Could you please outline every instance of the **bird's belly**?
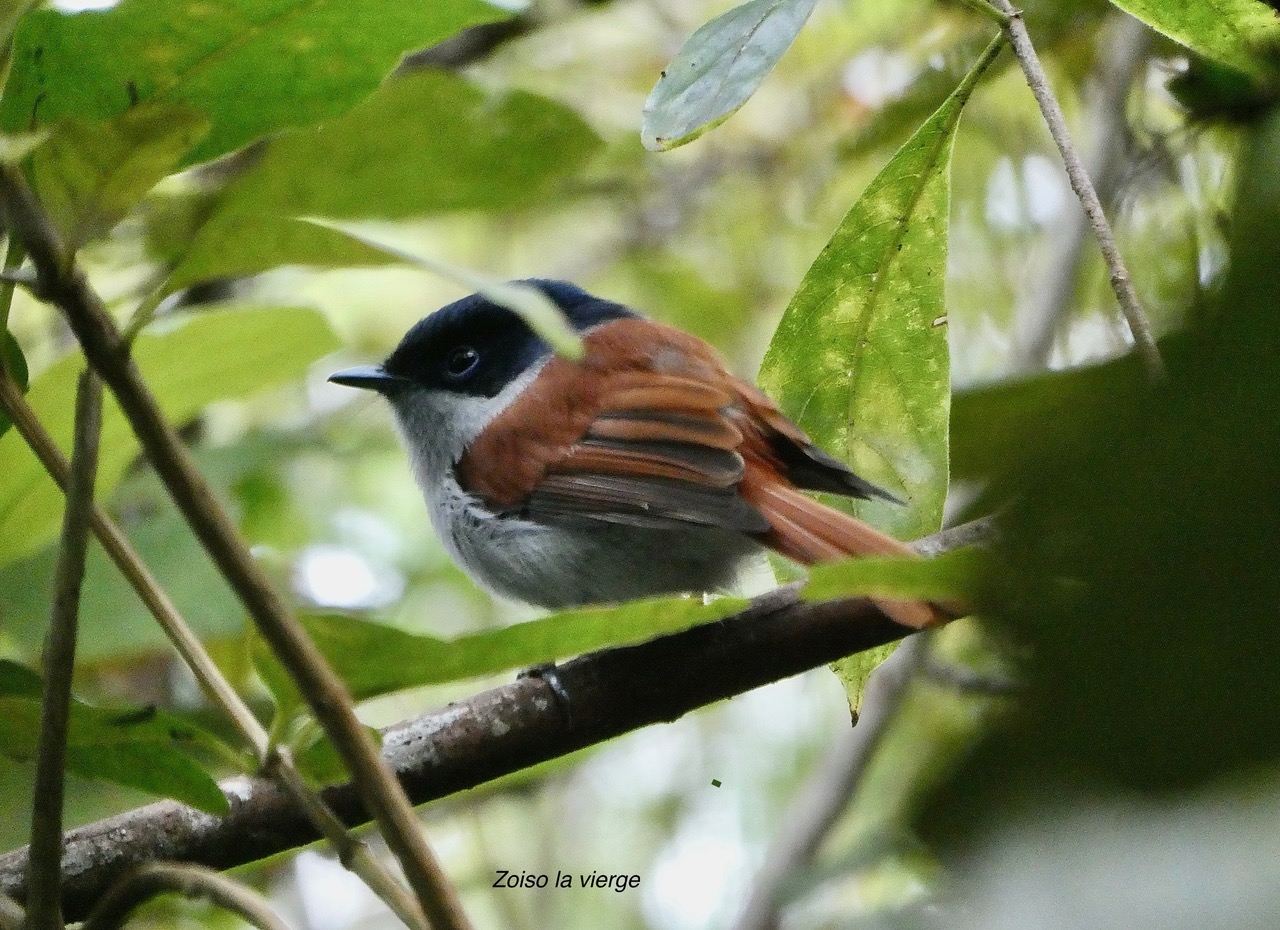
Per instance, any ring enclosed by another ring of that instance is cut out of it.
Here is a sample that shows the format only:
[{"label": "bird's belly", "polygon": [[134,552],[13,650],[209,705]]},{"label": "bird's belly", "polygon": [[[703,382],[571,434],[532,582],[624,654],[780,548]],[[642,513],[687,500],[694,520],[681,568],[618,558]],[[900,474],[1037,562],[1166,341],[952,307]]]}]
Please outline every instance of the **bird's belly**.
[{"label": "bird's belly", "polygon": [[459,519],[452,528],[452,547],[460,563],[482,584],[502,595],[548,608],[566,608],[585,604],[617,602],[663,594],[722,590],[733,586],[741,562],[759,548],[754,542],[740,535],[716,529],[693,527],[677,529],[640,528],[587,520],[561,524],[543,524],[511,517],[491,517],[481,520]]}]

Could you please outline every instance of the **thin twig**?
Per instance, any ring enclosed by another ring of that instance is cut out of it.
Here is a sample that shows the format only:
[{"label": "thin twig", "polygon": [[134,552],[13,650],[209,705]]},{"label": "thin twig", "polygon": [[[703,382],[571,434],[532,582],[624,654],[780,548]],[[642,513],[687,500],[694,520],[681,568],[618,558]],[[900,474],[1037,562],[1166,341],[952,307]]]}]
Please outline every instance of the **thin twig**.
[{"label": "thin twig", "polygon": [[293,679],[344,762],[393,854],[399,861],[431,924],[441,930],[471,930],[457,895],[431,851],[417,817],[396,781],[382,762],[377,747],[356,716],[349,692],[332,670],[250,554],[232,520],[199,471],[186,447],[165,419],[157,401],[145,383],[98,294],[92,288],[21,174],[8,166],[0,170],[0,199],[12,229],[20,238],[38,272],[46,298],[62,310],[91,367],[110,386],[149,459],[193,531],[238,596],[256,626]]},{"label": "thin twig", "polygon": [[1070,138],[1063,113],[1031,42],[1021,13],[1007,0],[991,0],[994,6],[1008,18],[1004,29],[1065,165],[1069,180],[1089,220],[1110,273],[1110,281],[1139,353],[1153,379],[1164,379],[1166,372],[1150,323],[1138,297],[1093,184]]},{"label": "thin twig", "polygon": [[[1122,152],[1126,121],[1126,106],[1135,77],[1150,48],[1153,33],[1140,21],[1123,13],[1114,17],[1114,26],[1103,45],[1103,60],[1094,93],[1088,99],[1087,124],[1092,132],[1082,159],[1089,177],[1093,178],[1100,200],[1110,203],[1122,177],[1117,163]],[[1038,282],[1025,311],[1018,316],[1015,338],[1018,368],[1029,371],[1041,370],[1048,362],[1056,337],[1073,305],[1081,263],[1090,230],[1087,214],[1072,210],[1054,237],[1053,259],[1042,280]]]},{"label": "thin twig", "polygon": [[874,750],[898,706],[905,687],[921,658],[922,633],[908,637],[868,678],[857,725],[846,729],[818,766],[781,821],[783,825],[751,885],[751,893],[733,930],[776,930],[783,891],[807,865],[849,801]]},{"label": "thin twig", "polygon": [[[893,622],[864,598],[814,604],[802,601],[794,585],[755,598],[749,608],[731,617],[634,646],[597,652],[565,663],[556,670],[567,705],[541,677],[527,677],[383,730],[383,755],[415,803],[423,804],[655,723],[672,721],[695,709],[904,636],[912,631]],[[223,784],[233,809],[224,817],[214,817],[167,800],[68,833],[64,901],[68,915],[80,914],[100,896],[109,877],[137,863],[157,858],[199,862],[219,869],[241,865],[315,841],[316,833],[277,785],[261,779],[240,778]],[[915,543],[917,551],[936,552],[981,541],[981,525],[956,527]],[[349,826],[368,820],[353,785],[326,788],[324,798]],[[21,898],[25,851],[0,856],[0,890]]]},{"label": "thin twig", "polygon": [[[414,897],[361,840],[352,835],[290,762],[272,747],[267,731],[218,668],[200,640],[118,526],[96,502],[91,513],[91,527],[107,553],[153,615],[212,703],[227,716],[251,747],[264,774],[279,780],[293,795],[315,827],[334,847],[340,862],[357,875],[411,928],[426,928],[426,920]],[[0,369],[0,407],[60,488],[67,490],[70,465],[8,374]]]},{"label": "thin twig", "polygon": [[101,430],[102,386],[95,375],[87,371],[81,374],[77,387],[73,454],[53,590],[49,629],[45,645],[45,675],[38,742],[31,828],[31,853],[28,865],[27,930],[62,930],[61,897],[64,778],[81,589],[84,575]]},{"label": "thin twig", "polygon": [[[16,274],[25,258],[25,254],[19,242],[11,236],[7,245],[3,268],[0,272],[0,330],[7,330],[15,285],[21,283],[10,276]],[[4,368],[4,361],[0,356],[0,368]]]},{"label": "thin twig", "polygon": [[133,911],[156,896],[167,893],[174,893],[190,898],[203,898],[236,915],[249,924],[262,930],[290,930],[273,911],[268,901],[259,893],[208,868],[187,864],[163,863],[148,863],[138,867],[121,878],[102,899],[84,923],[81,930],[115,930],[123,925]]}]

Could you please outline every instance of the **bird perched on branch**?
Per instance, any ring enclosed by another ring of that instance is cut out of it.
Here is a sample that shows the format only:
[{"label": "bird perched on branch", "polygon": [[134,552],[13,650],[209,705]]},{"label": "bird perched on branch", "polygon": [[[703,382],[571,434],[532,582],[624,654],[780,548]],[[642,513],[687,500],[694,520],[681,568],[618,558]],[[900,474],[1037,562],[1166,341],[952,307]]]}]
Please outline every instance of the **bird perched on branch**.
[{"label": "bird perched on branch", "polygon": [[[805,490],[896,500],[818,447],[757,388],[728,374],[712,348],[697,338],[561,281],[526,280],[557,304],[581,338],[585,354],[578,361],[559,356],[515,313],[476,294],[449,305],[417,323],[383,364],[339,371],[329,381],[378,392],[390,402],[435,528],[449,552],[477,581],[500,594],[545,607],[560,608],[671,593],[711,591],[731,584],[742,562],[764,546],[805,565],[852,555],[912,555],[908,547],[862,522],[805,496]],[[948,618],[939,608],[924,602],[881,600],[881,609],[902,624],[920,628]]]}]

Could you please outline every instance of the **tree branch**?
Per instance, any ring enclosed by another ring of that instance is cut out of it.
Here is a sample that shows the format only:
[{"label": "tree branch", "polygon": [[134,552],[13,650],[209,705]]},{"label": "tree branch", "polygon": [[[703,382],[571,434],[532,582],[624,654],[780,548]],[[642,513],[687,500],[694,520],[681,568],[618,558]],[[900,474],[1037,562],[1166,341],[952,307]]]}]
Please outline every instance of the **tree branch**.
[{"label": "tree branch", "polygon": [[1007,0],[991,0],[992,4],[1008,18],[1004,29],[1065,165],[1069,180],[1089,220],[1110,273],[1111,284],[1135,342],[1136,348],[1152,378],[1163,379],[1166,373],[1149,321],[1138,297],[1093,184],[1070,138],[1063,113],[1032,44],[1020,11]]},{"label": "tree branch", "polygon": [[288,926],[274,913],[266,899],[257,892],[210,869],[194,865],[165,863],[147,863],[136,868],[121,878],[102,899],[84,923],[81,930],[115,930],[123,925],[134,910],[160,894],[175,893],[190,898],[207,898],[218,906],[235,914],[247,923],[262,930],[289,930]]},{"label": "tree branch", "polygon": [[268,644],[289,673],[341,757],[432,924],[442,930],[470,930],[455,891],[443,873],[404,794],[379,757],[376,745],[357,719],[350,696],[249,553],[235,527],[149,391],[98,294],[92,289],[19,171],[7,166],[0,170],[0,200],[11,227],[23,243],[39,275],[42,296],[62,310],[91,367],[110,386],[149,459],[193,531],[238,596]]},{"label": "tree branch", "polygon": [[[912,631],[893,622],[866,599],[805,603],[794,585],[757,597],[749,608],[731,617],[637,645],[594,653],[563,664],[556,672],[570,703],[566,707],[544,680],[530,676],[383,730],[383,755],[416,805],[434,800],[651,724],[672,721],[697,708],[905,636]],[[83,915],[116,876],[136,864],[158,858],[196,862],[222,870],[316,841],[318,835],[278,786],[262,779],[239,778],[222,783],[232,809],[226,817],[212,817],[171,801],[160,802],[69,832],[64,867],[64,909],[69,916]],[[915,545],[918,551],[937,553],[980,541],[988,527],[982,520],[928,537]],[[324,799],[351,826],[368,819],[351,784],[326,789]],[[25,849],[0,857],[0,892],[22,898]]]},{"label": "tree branch", "polygon": [[64,777],[81,589],[84,576],[101,431],[102,387],[96,376],[88,371],[82,373],[77,386],[73,454],[53,589],[49,628],[45,645],[45,675],[38,740],[31,828],[26,928],[30,930],[62,930],[60,882],[62,873]]}]

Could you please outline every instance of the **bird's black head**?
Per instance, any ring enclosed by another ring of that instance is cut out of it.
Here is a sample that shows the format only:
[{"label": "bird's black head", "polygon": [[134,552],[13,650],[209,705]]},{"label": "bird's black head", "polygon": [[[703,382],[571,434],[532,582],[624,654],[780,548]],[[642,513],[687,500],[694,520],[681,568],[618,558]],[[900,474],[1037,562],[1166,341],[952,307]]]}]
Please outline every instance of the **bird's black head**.
[{"label": "bird's black head", "polygon": [[[333,377],[340,382],[387,391],[395,384],[411,383],[418,386],[486,397],[496,396],[504,387],[551,352],[546,342],[536,335],[518,315],[477,295],[472,295],[448,305],[415,324],[381,367],[383,385],[372,379],[358,383],[358,375],[343,380],[343,372]],[[602,322],[639,315],[623,305],[600,299],[567,282],[538,279],[530,279],[518,282],[541,290],[564,311],[571,324],[580,333]]]}]

